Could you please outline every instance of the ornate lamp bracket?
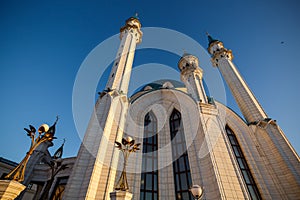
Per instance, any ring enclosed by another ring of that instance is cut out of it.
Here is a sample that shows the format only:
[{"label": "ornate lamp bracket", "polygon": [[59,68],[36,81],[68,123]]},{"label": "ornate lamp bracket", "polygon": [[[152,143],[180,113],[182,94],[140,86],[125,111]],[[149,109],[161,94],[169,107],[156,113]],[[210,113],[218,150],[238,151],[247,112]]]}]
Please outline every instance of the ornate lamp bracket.
[{"label": "ornate lamp bracket", "polygon": [[128,191],[129,188],[127,180],[126,171],[127,161],[130,154],[130,153],[135,152],[138,150],[140,150],[139,145],[140,147],[140,143],[135,144],[135,139],[134,141],[131,137],[127,137],[122,139],[122,143],[116,141],[115,143],[115,147],[119,149],[123,154],[124,158],[124,163],[122,172],[120,177],[116,185],[115,190]]}]

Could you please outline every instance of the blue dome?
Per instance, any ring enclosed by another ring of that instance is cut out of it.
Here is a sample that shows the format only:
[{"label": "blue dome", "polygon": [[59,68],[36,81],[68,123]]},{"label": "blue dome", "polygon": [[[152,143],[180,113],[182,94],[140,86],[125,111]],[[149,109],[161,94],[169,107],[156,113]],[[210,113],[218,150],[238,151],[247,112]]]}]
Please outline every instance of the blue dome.
[{"label": "blue dome", "polygon": [[148,83],[140,87],[136,90],[134,91],[133,95],[139,92],[144,91],[151,87],[151,90],[157,90],[163,88],[163,85],[168,82],[172,84],[174,88],[183,88],[186,86],[183,83],[175,80],[167,79],[160,79],[162,80],[153,81],[155,82]]},{"label": "blue dome", "polygon": [[180,90],[184,92],[186,92],[186,90],[185,85],[181,82],[175,80],[167,79],[162,79],[149,83],[148,83],[140,87],[136,90],[134,91],[133,96],[132,94],[130,98],[132,102],[133,101],[142,95],[149,92],[162,89],[173,89]]}]

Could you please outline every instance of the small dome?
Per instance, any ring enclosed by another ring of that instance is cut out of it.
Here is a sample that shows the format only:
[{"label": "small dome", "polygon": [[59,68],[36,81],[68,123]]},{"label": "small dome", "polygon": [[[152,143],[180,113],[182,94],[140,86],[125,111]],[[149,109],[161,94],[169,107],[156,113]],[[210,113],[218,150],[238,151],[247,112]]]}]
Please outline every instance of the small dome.
[{"label": "small dome", "polygon": [[140,87],[136,90],[135,89],[134,94],[142,91],[155,90],[166,88],[182,88],[186,86],[181,82],[175,80],[165,79],[161,79],[163,80],[159,80],[149,83],[148,83]]},{"label": "small dome", "polygon": [[175,87],[174,86],[171,82],[170,82],[169,81],[165,82],[162,86],[162,88],[170,89]]},{"label": "small dome", "polygon": [[149,85],[147,85],[144,89],[144,91],[150,90],[154,89]]}]

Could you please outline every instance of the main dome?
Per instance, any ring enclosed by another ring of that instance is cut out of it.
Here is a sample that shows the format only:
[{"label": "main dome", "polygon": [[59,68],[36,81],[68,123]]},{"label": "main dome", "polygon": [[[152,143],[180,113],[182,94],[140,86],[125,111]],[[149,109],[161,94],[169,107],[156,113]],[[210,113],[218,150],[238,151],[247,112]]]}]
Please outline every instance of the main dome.
[{"label": "main dome", "polygon": [[187,90],[185,86],[182,82],[174,80],[168,79],[163,79],[159,80],[143,85],[136,90],[135,90],[133,94],[130,98],[130,101],[134,101],[135,100],[142,95],[156,90],[163,89],[172,89],[179,90],[186,93],[187,91]]}]

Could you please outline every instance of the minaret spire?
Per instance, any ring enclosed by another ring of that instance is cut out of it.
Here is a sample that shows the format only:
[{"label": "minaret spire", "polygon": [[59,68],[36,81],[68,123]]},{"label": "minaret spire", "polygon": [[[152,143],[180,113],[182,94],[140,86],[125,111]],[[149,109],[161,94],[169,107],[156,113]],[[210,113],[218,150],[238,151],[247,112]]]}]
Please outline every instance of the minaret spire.
[{"label": "minaret spire", "polygon": [[208,50],[212,57],[211,59],[213,66],[218,67],[223,77],[230,89],[243,115],[248,123],[262,120],[268,117],[267,115],[261,106],[240,74],[235,66],[232,61],[233,57],[231,50],[226,49],[221,41],[214,39],[207,33],[209,44]]},{"label": "minaret spire", "polygon": [[134,18],[139,19],[138,14],[138,12],[135,12]]},{"label": "minaret spire", "polygon": [[206,34],[208,38],[209,45],[214,42],[219,41],[215,39],[207,32],[206,33]]},{"label": "minaret spire", "polygon": [[137,44],[141,43],[141,39],[143,34],[141,31],[141,24],[138,17],[137,13],[128,19],[127,19],[125,24],[120,30],[120,35],[121,43],[114,63],[107,83],[106,88],[118,91],[127,94],[128,88],[131,72],[136,46]]}]

